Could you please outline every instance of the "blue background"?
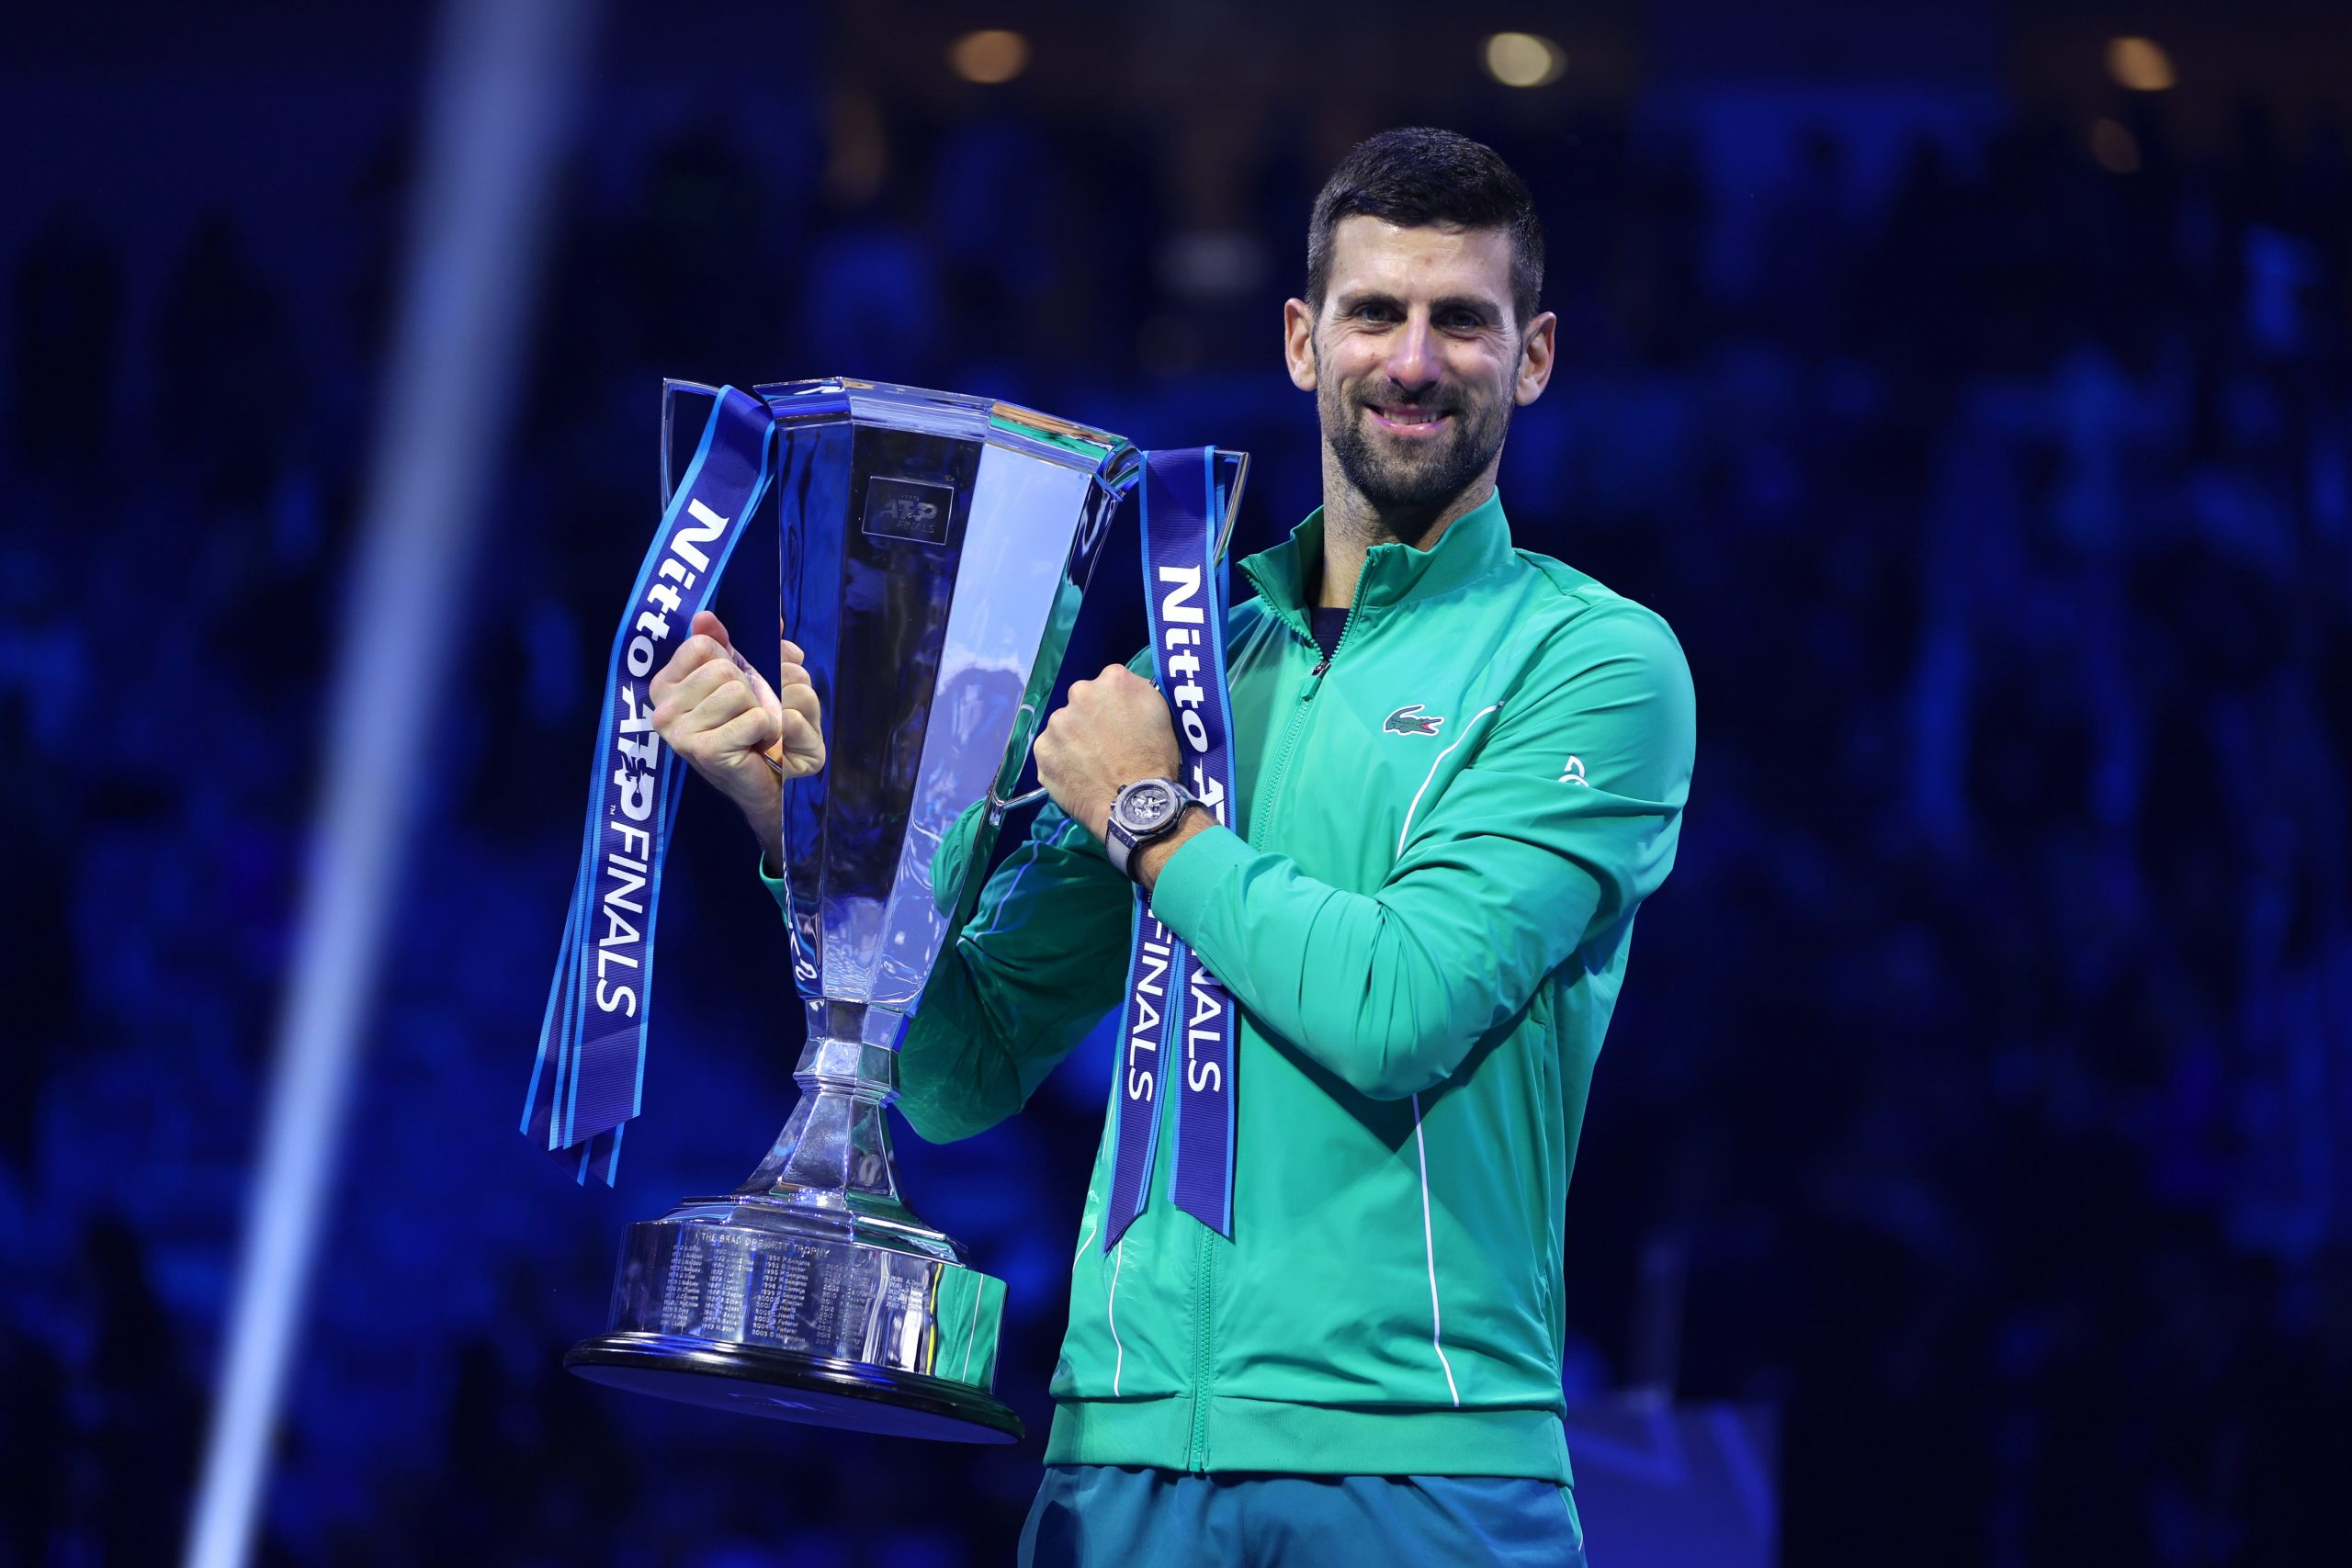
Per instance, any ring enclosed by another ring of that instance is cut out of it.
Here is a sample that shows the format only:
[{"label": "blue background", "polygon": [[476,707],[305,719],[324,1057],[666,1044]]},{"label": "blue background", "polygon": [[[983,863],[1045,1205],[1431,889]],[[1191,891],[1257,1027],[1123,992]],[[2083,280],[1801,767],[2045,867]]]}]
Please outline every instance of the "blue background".
[{"label": "blue background", "polygon": [[[1000,1388],[1031,1424],[1019,1449],[922,1447],[716,1416],[592,1389],[558,1370],[562,1348],[600,1325],[621,1225],[747,1171],[789,1110],[797,1026],[782,936],[741,827],[698,790],[672,862],[652,1065],[616,1193],[578,1190],[514,1132],[571,870],[594,671],[652,522],[657,381],[851,374],[1002,395],[1161,446],[1216,440],[1256,456],[1238,548],[1263,548],[1317,501],[1316,423],[1276,353],[1316,185],[1353,139],[1393,123],[1440,122],[1491,141],[1533,186],[1549,228],[1561,373],[1512,428],[1501,483],[1518,536],[1663,612],[1692,661],[1702,741],[1677,874],[1649,907],[1595,1088],[1569,1213],[1570,1393],[1664,1392],[1780,1410],[1782,1551],[1792,1563],[2352,1562],[2340,1480],[2352,1467],[2352,946],[2346,844],[2352,751],[2352,42],[2341,10],[2314,4],[1633,6],[609,6],[567,143],[517,402],[477,517],[485,560],[431,730],[404,886],[274,1461],[263,1562],[927,1565],[1003,1561],[1035,1482],[1072,1237],[1108,1063],[1075,1058],[1018,1121],[962,1146],[899,1145],[913,1201],[1012,1284]],[[178,1551],[224,1328],[292,933],[359,500],[377,428],[434,29],[429,11],[368,4],[117,5],[12,17],[0,71],[0,716],[9,908],[0,1124],[0,1562],[160,1563]],[[1131,537],[1105,558],[1072,665],[1125,656],[1141,636]],[[1559,83],[1512,93],[1479,70],[1480,37],[1505,25],[1551,32],[1571,59]],[[948,73],[948,41],[982,24],[1029,34],[1030,71],[990,89]],[[2126,94],[2100,63],[2112,30],[2155,35],[2181,72],[2172,93]],[[774,601],[756,543],[729,585],[729,618],[758,625]]]}]

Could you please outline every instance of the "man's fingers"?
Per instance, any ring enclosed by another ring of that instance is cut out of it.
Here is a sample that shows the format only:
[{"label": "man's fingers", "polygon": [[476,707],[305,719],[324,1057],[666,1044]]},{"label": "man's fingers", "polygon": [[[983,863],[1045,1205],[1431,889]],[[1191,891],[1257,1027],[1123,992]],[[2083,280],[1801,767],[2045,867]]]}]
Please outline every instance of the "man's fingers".
[{"label": "man's fingers", "polygon": [[777,716],[786,766],[797,776],[804,776],[822,766],[826,753],[820,731],[811,720],[797,712],[786,709]]},{"label": "man's fingers", "polygon": [[797,683],[787,683],[776,695],[776,703],[786,710],[797,715],[813,725],[820,718],[820,701],[812,686],[804,682]]},{"label": "man's fingers", "polygon": [[775,746],[782,735],[781,724],[775,711],[752,705],[707,732],[707,738],[713,751],[722,756],[752,751],[764,751]]},{"label": "man's fingers", "polygon": [[662,701],[675,686],[697,671],[715,661],[728,663],[726,647],[713,637],[695,634],[680,644],[660,671],[656,672],[649,685],[649,694],[657,704]]},{"label": "man's fingers", "polygon": [[741,679],[732,679],[677,716],[664,734],[673,746],[693,738],[707,736],[746,711],[766,711]]},{"label": "man's fingers", "polygon": [[695,716],[704,706],[731,688],[741,691],[741,701],[718,717],[730,717],[745,705],[755,705],[757,700],[741,673],[731,663],[722,659],[701,666],[673,685],[657,703],[652,716],[657,730],[668,737],[673,729],[684,723],[696,732],[708,728],[709,715],[698,720]]},{"label": "man's fingers", "polygon": [[715,657],[672,674],[655,697],[656,725],[682,715],[724,684],[741,680],[740,672],[724,657]]}]

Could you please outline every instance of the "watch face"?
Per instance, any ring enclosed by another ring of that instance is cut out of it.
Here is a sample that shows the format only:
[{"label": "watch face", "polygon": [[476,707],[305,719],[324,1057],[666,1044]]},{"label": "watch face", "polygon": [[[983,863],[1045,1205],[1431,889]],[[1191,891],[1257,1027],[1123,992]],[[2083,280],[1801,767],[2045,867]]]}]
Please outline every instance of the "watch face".
[{"label": "watch face", "polygon": [[1148,833],[1163,826],[1175,808],[1175,797],[1172,790],[1163,783],[1148,781],[1132,786],[1120,804],[1120,818],[1131,832]]}]

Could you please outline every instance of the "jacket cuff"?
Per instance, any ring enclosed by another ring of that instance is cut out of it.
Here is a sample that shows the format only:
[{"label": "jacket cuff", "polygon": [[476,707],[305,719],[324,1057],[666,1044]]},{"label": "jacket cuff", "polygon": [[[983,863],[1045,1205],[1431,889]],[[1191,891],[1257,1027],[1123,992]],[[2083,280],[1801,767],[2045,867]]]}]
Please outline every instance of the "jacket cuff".
[{"label": "jacket cuff", "polygon": [[1194,834],[1170,854],[1155,882],[1151,896],[1152,914],[1181,936],[1200,929],[1217,895],[1218,887],[1258,857],[1258,852],[1230,829],[1218,824]]}]

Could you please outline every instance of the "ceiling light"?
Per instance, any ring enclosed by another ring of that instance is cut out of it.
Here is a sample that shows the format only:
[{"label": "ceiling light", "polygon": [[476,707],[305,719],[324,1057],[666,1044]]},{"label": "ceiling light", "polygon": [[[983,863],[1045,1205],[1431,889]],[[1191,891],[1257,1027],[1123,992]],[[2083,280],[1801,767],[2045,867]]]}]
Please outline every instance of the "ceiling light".
[{"label": "ceiling light", "polygon": [[1563,75],[1568,63],[1565,51],[1549,39],[1524,32],[1500,32],[1487,38],[1484,49],[1484,63],[1489,74],[1501,85],[1517,88],[1531,88],[1548,85]]},{"label": "ceiling light", "polygon": [[967,81],[983,85],[1001,85],[1022,75],[1029,62],[1029,42],[1022,33],[1006,29],[982,29],[969,32],[956,39],[948,51],[949,64],[957,75]]},{"label": "ceiling light", "polygon": [[2145,92],[2164,91],[2176,85],[2175,71],[2167,53],[2153,40],[2143,37],[2119,37],[2109,40],[2106,53],[2107,69],[2117,83],[2128,89]]}]

